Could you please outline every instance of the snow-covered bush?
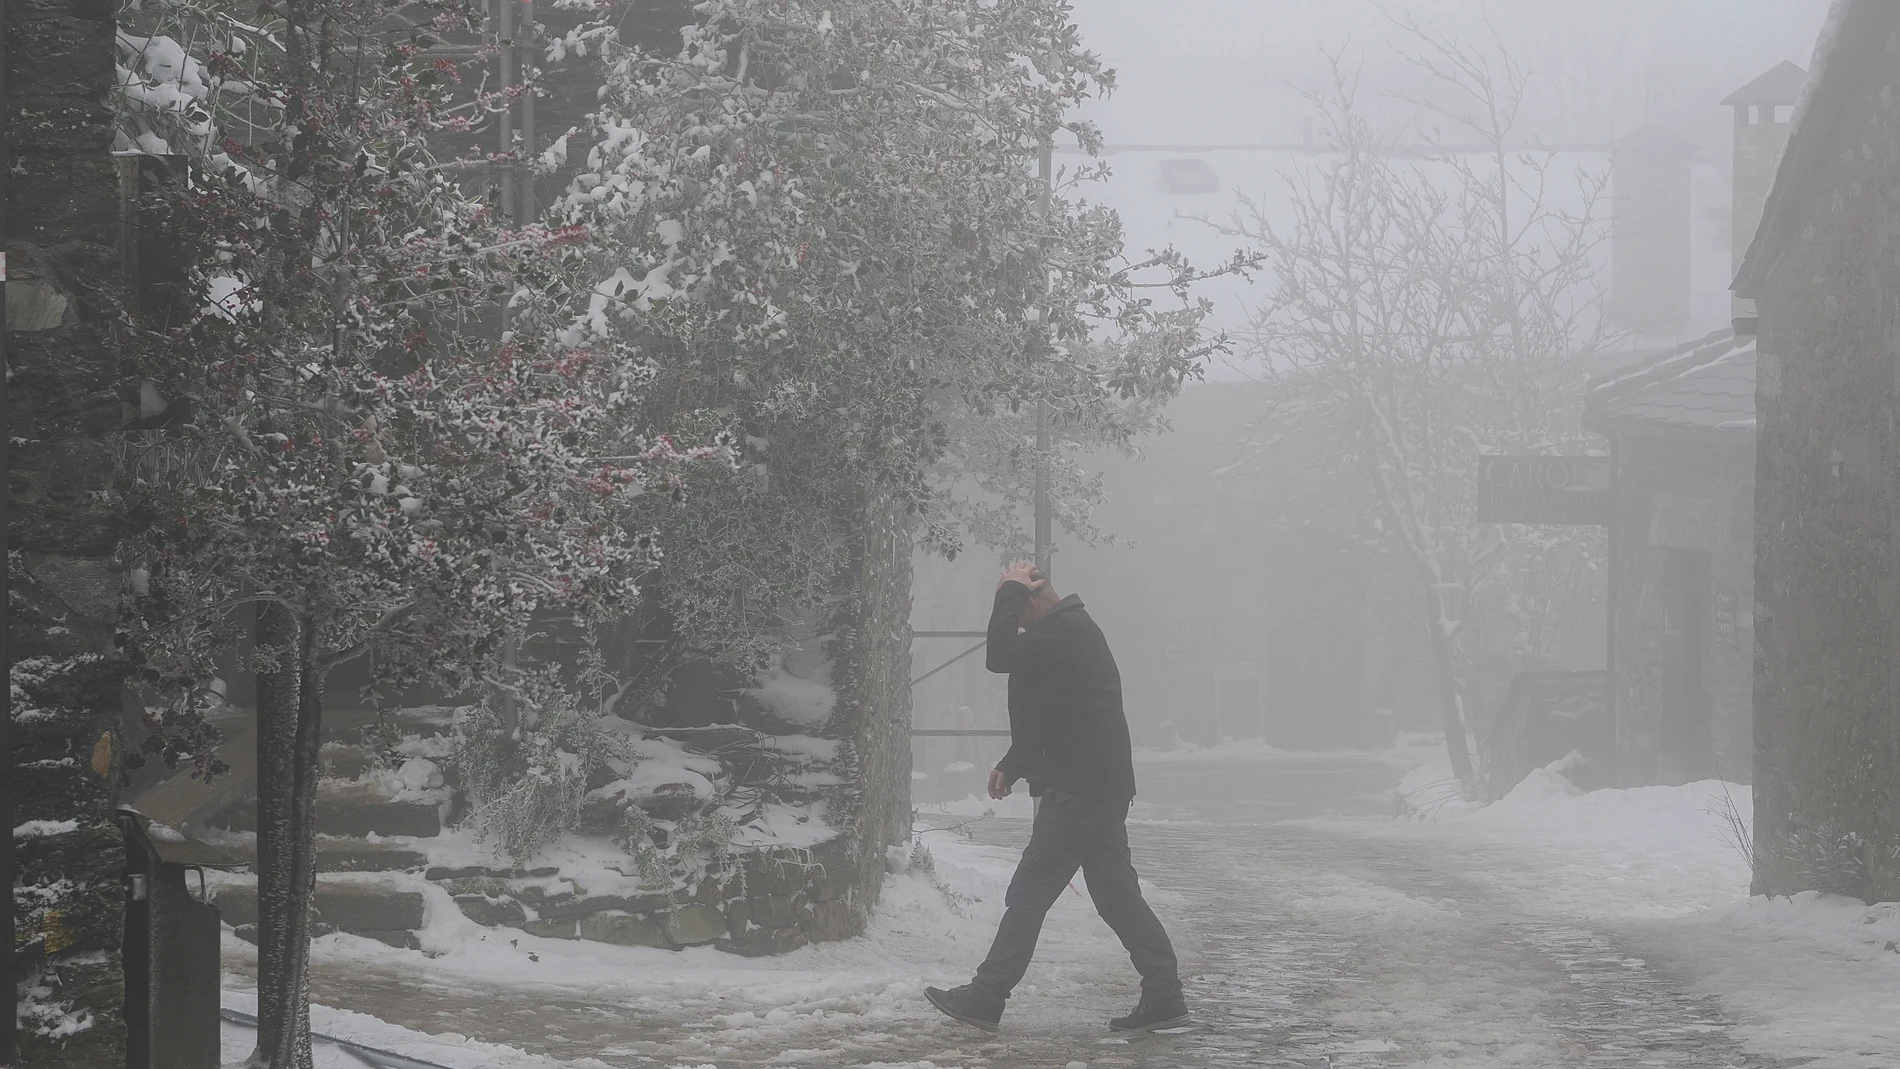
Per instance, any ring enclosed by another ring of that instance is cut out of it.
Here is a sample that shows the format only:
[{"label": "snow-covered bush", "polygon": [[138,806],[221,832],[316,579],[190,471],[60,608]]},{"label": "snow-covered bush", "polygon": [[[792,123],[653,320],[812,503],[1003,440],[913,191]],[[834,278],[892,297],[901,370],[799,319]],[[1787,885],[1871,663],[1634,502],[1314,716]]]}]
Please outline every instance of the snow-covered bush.
[{"label": "snow-covered bush", "polygon": [[546,671],[525,674],[516,692],[504,699],[500,694],[458,711],[454,726],[455,757],[471,802],[470,823],[479,835],[519,864],[527,862],[548,845],[578,826],[592,772],[614,758],[630,763],[635,759],[617,737],[601,730],[598,709],[576,700],[572,690]]}]

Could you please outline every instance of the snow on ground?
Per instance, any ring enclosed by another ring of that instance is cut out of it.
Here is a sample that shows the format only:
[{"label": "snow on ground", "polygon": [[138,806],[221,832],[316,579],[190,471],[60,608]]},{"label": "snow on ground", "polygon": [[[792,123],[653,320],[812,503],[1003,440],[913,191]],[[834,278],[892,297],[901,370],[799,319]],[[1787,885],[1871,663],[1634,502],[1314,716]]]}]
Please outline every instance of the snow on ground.
[{"label": "snow on ground", "polygon": [[[923,830],[934,866],[888,877],[878,911],[865,935],[845,942],[812,945],[778,957],[744,958],[705,947],[674,951],[532,936],[516,930],[483,928],[464,919],[432,884],[421,953],[339,933],[315,940],[312,957],[319,975],[379,978],[415,990],[417,1001],[390,1015],[410,1021],[427,1017],[429,992],[453,992],[458,999],[488,990],[498,1006],[550,1006],[577,1000],[610,1007],[642,1028],[605,1033],[600,1057],[633,1052],[638,1031],[658,1034],[684,1069],[742,1050],[783,1050],[776,1063],[796,1069],[833,1065],[840,1050],[855,1050],[851,1064],[883,1064],[866,1060],[923,1023],[942,1025],[921,998],[925,984],[962,984],[990,945],[1017,853],[968,841],[953,832]],[[1039,947],[1037,972],[1021,991],[1079,997],[1097,994],[1089,977],[1106,965],[1127,968],[1121,947],[1095,913],[1081,877],[1052,911]],[[317,1030],[465,1069],[590,1065],[589,1058],[559,1064],[455,1035],[423,1036],[359,1015],[324,1009],[317,1015]],[[254,963],[255,949],[226,934],[226,965]],[[227,977],[226,1005],[247,1011],[255,992],[232,988],[243,976]],[[245,1055],[233,1048],[251,1041],[227,1030],[227,1060]],[[541,1033],[523,1032],[523,1042],[539,1041]],[[444,1057],[424,1053],[433,1042]]]},{"label": "snow on ground", "polygon": [[[1498,802],[1485,807],[1443,798],[1413,822],[1325,821],[1313,825],[1346,834],[1430,841],[1471,856],[1492,858],[1482,874],[1489,886],[1530,913],[1592,923],[1668,957],[1654,963],[1675,972],[1691,989],[1717,996],[1751,1046],[1784,1059],[1818,1058],[1808,1069],[1836,1066],[1890,1068],[1900,1054],[1900,904],[1866,905],[1858,900],[1810,893],[1775,899],[1749,895],[1750,867],[1737,834],[1753,822],[1750,787],[1718,780],[1583,793],[1563,776],[1564,761],[1534,772]],[[1407,775],[1399,790],[1427,794],[1448,776],[1448,767],[1436,758]]]},{"label": "snow on ground", "polygon": [[[366,1047],[459,1069],[556,1069],[561,1063],[526,1053],[516,1048],[486,1043],[455,1034],[431,1036],[390,1024],[365,1014],[312,1006],[312,1031]],[[227,1020],[221,1024],[221,1063],[229,1069],[245,1066],[256,1045],[256,1029]],[[319,1040],[313,1042],[314,1069],[363,1069],[365,1062],[336,1044]],[[257,1005],[255,989],[234,989],[228,980],[222,998],[223,1007],[255,1017]]]}]

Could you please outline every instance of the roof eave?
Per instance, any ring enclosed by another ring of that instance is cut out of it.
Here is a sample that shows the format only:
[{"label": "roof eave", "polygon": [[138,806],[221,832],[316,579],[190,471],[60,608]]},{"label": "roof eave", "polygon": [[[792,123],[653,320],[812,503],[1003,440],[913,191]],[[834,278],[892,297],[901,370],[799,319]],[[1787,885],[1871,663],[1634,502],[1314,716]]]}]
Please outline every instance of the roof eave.
[{"label": "roof eave", "polygon": [[1615,416],[1589,412],[1585,418],[1585,425],[1605,437],[1616,438],[1626,434],[1639,434],[1663,437],[1690,437],[1721,440],[1732,439],[1737,441],[1754,437],[1758,431],[1755,425],[1700,427],[1633,416]]}]

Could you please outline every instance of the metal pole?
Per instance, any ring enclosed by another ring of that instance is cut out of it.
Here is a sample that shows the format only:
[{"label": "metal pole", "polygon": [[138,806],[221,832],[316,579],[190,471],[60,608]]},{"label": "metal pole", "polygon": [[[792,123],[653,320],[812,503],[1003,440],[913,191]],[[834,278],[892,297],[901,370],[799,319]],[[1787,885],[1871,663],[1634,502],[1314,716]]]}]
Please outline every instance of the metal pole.
[{"label": "metal pole", "polygon": [[498,9],[496,35],[498,48],[499,80],[503,97],[503,106],[498,117],[498,150],[500,157],[497,164],[503,176],[501,187],[503,214],[512,221],[516,218],[516,169],[509,161],[509,154],[514,151],[513,98],[512,90],[516,83],[515,73],[517,69],[514,18],[514,0],[496,0]]},{"label": "metal pole", "polygon": [[1606,570],[1605,682],[1606,715],[1610,731],[1610,777],[1612,786],[1623,787],[1621,760],[1622,732],[1618,707],[1617,625],[1620,539],[1618,534],[1621,523],[1621,488],[1620,454],[1616,437],[1611,435],[1609,451],[1613,486],[1612,506],[1606,532],[1606,551],[1608,558]]},{"label": "metal pole", "polygon": [[[1034,512],[1034,564],[1047,576],[1051,576],[1052,532],[1048,493],[1048,471],[1047,456],[1049,448],[1048,407],[1046,397],[1037,400],[1036,427],[1036,457]],[[1040,213],[1046,222],[1050,210],[1052,193],[1052,142],[1046,138],[1040,147],[1039,174],[1042,184],[1039,200]],[[1049,344],[1048,308],[1046,302],[1038,319],[1041,348],[1046,350]]]}]

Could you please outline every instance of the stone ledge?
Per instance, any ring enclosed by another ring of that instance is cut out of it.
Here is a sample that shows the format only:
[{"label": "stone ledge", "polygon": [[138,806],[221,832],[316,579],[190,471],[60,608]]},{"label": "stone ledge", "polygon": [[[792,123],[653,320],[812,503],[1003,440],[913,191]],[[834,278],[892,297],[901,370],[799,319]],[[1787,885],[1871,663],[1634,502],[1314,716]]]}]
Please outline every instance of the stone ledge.
[{"label": "stone ledge", "polygon": [[[424,896],[420,892],[380,885],[326,881],[320,877],[315,896],[316,917],[323,925],[353,934],[414,930],[423,927],[426,909]],[[214,900],[223,921],[236,927],[256,924],[258,917],[257,894],[254,885],[228,885],[217,890]]]}]

